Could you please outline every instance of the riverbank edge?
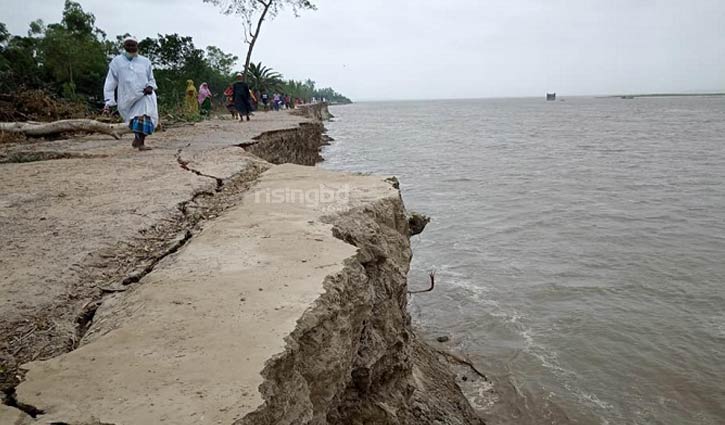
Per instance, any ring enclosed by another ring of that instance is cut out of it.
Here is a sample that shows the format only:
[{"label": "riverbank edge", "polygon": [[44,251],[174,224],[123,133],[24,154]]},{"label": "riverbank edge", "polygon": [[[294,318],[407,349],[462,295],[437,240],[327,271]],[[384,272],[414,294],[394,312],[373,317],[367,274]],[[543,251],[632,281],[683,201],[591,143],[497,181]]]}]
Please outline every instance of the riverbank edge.
[{"label": "riverbank edge", "polygon": [[[332,229],[334,237],[356,247],[357,253],[345,261],[341,271],[325,279],[325,292],[298,320],[294,331],[287,337],[285,351],[269,359],[262,373],[264,381],[259,390],[265,402],[234,423],[245,424],[307,423],[369,423],[392,424],[417,423],[466,424],[483,423],[475,414],[458,387],[452,374],[441,358],[414,334],[407,309],[407,273],[411,259],[409,217],[397,187],[397,180],[387,181],[395,190],[393,196],[386,196],[342,213],[321,217]],[[312,105],[301,111],[315,122],[301,124],[299,128],[264,133],[256,138],[256,142],[243,148],[270,163],[261,167],[268,170],[273,164],[296,163],[311,165],[320,161],[319,151],[324,142],[322,120],[330,117],[326,105]],[[15,406],[42,419],[43,406],[20,391],[14,398]],[[335,354],[347,353],[348,360],[330,368],[330,358],[319,347],[337,347]],[[29,417],[20,415],[17,423],[35,423]],[[264,169],[251,178],[255,180],[265,173]],[[320,370],[325,370],[325,376],[335,378],[321,379]],[[93,323],[87,324],[92,336]],[[353,337],[340,339],[341,333]],[[290,385],[291,376],[296,384]]]}]

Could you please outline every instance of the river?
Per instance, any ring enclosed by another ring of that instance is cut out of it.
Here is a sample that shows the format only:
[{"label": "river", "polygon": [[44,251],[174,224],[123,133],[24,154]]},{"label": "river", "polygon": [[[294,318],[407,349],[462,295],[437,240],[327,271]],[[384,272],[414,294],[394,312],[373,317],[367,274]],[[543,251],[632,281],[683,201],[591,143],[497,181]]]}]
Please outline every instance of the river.
[{"label": "river", "polygon": [[416,295],[409,302],[415,325],[430,336],[451,335],[448,347],[469,357],[492,378],[505,397],[495,406],[482,409],[490,424],[723,424],[725,415],[725,97],[638,98],[634,99],[572,97],[551,103],[540,99],[503,99],[358,103],[330,108],[336,119],[327,125],[334,142],[324,150],[325,168],[398,176],[407,208],[433,217],[426,231],[412,240],[414,258],[409,277],[411,288],[425,288],[429,270],[436,270],[437,288],[431,293]]}]

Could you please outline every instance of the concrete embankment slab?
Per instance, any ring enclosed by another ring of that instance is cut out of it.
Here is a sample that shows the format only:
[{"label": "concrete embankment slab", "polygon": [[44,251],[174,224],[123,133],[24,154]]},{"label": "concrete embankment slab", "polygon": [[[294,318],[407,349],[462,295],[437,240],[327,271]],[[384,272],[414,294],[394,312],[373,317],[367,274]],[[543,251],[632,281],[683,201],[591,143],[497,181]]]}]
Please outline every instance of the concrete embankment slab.
[{"label": "concrete embankment slab", "polygon": [[[156,133],[147,140],[153,151],[139,153],[130,147],[131,137],[118,140],[96,135],[70,139],[0,146],[0,301],[0,390],[11,388],[17,380],[14,366],[25,361],[47,358],[66,351],[77,344],[78,319],[86,308],[98,299],[102,287],[117,285],[142,262],[164,250],[163,241],[175,237],[160,229],[183,220],[181,207],[199,194],[213,194],[218,187],[217,179],[229,179],[246,171],[258,159],[233,145],[250,142],[262,132],[297,128],[309,119],[280,112],[256,115],[252,121],[241,123],[228,120],[213,120]],[[179,161],[188,163],[188,167],[203,174],[199,175],[182,168]]]},{"label": "concrete embankment slab", "polygon": [[93,420],[120,425],[163,423],[178,424],[231,423],[257,408],[262,402],[259,387],[265,362],[285,349],[285,337],[295,329],[296,322],[322,293],[324,277],[340,272],[345,260],[355,255],[356,248],[332,236],[332,226],[321,221],[321,217],[342,212],[385,198],[398,196],[397,191],[380,177],[346,175],[309,167],[281,165],[264,172],[255,190],[246,194],[242,202],[211,222],[180,251],[162,261],[132,293],[124,293],[101,307],[83,345],[74,351],[46,361],[29,363],[25,381],[17,387],[17,400],[46,412],[38,420],[75,424]]}]

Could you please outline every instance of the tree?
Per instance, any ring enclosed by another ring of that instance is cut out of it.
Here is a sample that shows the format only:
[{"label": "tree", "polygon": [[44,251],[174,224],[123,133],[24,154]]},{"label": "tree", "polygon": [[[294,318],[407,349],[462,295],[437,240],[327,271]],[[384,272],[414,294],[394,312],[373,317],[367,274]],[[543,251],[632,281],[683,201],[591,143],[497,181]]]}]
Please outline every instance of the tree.
[{"label": "tree", "polygon": [[208,46],[206,51],[207,61],[210,67],[217,72],[224,75],[228,75],[232,73],[232,69],[238,60],[237,56],[223,52],[220,48],[213,46]]},{"label": "tree", "polygon": [[337,92],[331,88],[316,89],[316,83],[310,79],[305,80],[307,81],[286,80],[281,89],[283,93],[290,95],[293,98],[298,98],[305,102],[310,102],[313,97],[320,99],[324,98],[327,102],[343,104],[348,103],[353,103],[350,99]]},{"label": "tree", "polygon": [[310,102],[314,94],[314,81],[308,80],[305,82],[293,80],[289,80],[284,83],[282,90],[285,94],[289,94],[292,98],[296,98],[300,99],[304,102]]},{"label": "tree", "polygon": [[10,38],[10,34],[7,29],[6,25],[4,23],[0,23],[0,48],[4,48],[9,40]]},{"label": "tree", "polygon": [[251,62],[252,53],[260,34],[262,25],[266,19],[272,20],[275,17],[286,7],[291,8],[295,16],[299,16],[299,11],[304,10],[316,10],[316,7],[311,0],[202,0],[206,3],[210,3],[220,7],[223,14],[229,15],[234,14],[242,17],[245,42],[248,46],[244,69],[245,74],[248,70]]},{"label": "tree", "polygon": [[178,71],[185,65],[187,59],[193,52],[196,48],[191,37],[187,36],[181,36],[177,34],[168,34],[164,35],[158,34],[158,38],[153,38],[147,37],[139,42],[139,51],[153,62],[156,68]]},{"label": "tree", "polygon": [[346,104],[353,103],[350,99],[337,92],[331,88],[323,88],[315,90],[315,97],[320,99],[324,99],[328,102],[333,103]]},{"label": "tree", "polygon": [[[76,97],[78,87],[82,93],[93,96],[98,96],[102,89],[102,84],[106,69],[106,55],[104,42],[98,39],[105,39],[105,34],[95,27],[95,18],[93,14],[84,12],[79,4],[70,0],[66,0],[62,21],[57,24],[48,25],[44,32],[40,45],[44,59],[43,63],[61,86],[65,97]],[[31,34],[41,32],[44,28],[42,24],[36,22],[31,25]]]},{"label": "tree", "polygon": [[44,68],[39,64],[42,60],[42,55],[39,49],[39,41],[33,37],[9,36],[6,46],[0,49],[0,92],[9,92],[14,90],[21,86],[37,87],[48,83],[45,77]]},{"label": "tree", "polygon": [[69,0],[66,0],[61,23],[62,26],[71,33],[83,35],[92,34],[95,32],[95,17],[93,14],[84,12],[80,4]]},{"label": "tree", "polygon": [[[173,110],[180,105],[186,86],[186,81],[190,79],[198,86],[201,82],[207,82],[213,93],[221,93],[231,80],[231,71],[238,58],[213,46],[207,47],[206,51],[196,47],[191,37],[174,34],[158,34],[157,38],[145,38],[139,42],[139,52],[153,62],[156,80],[159,87],[159,102],[162,110]],[[120,35],[119,40],[124,38]]]},{"label": "tree", "polygon": [[10,33],[8,32],[5,24],[0,22],[0,82],[0,90],[4,89],[5,83],[8,79],[8,76],[10,64],[6,57],[5,51],[8,43],[11,37]]},{"label": "tree", "polygon": [[282,75],[268,67],[264,66],[260,63],[257,64],[251,63],[246,74],[247,82],[251,89],[263,93],[272,93],[276,91],[280,91],[283,85]]},{"label": "tree", "polygon": [[[95,26],[96,20],[92,13],[84,11],[78,2],[67,0],[64,4],[61,22],[47,24],[40,20],[32,21],[26,35],[14,35],[0,22],[0,94],[40,89],[50,94],[95,105],[100,103],[108,62],[122,51],[122,41],[128,34],[108,38],[105,32]],[[194,81],[196,86],[206,81],[215,95],[214,100],[222,100],[221,92],[233,81],[232,71],[238,58],[211,45],[201,50],[196,47],[191,37],[175,34],[159,35],[145,38],[139,42],[139,52],[152,61],[158,86],[159,104],[161,111],[174,113],[181,103],[188,78]],[[249,62],[246,66],[249,83],[254,89],[271,93],[280,92],[309,101],[314,96],[334,100],[336,92],[331,89],[316,90],[314,81],[283,81],[281,74],[262,64]],[[265,18],[258,20],[254,32],[259,36],[259,27],[264,20],[274,16],[285,7],[296,12],[300,9],[315,9],[310,1],[294,0],[239,0],[231,1],[213,0],[218,4],[227,4],[226,13],[236,13],[243,10],[262,12],[267,8]],[[249,29],[251,20],[246,20]]]}]

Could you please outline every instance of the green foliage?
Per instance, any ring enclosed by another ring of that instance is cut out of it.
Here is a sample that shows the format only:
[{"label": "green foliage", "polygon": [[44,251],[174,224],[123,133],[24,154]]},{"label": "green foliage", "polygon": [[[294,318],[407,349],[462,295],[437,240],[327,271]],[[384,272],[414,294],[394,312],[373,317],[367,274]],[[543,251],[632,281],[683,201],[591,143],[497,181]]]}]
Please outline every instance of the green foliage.
[{"label": "green foliage", "polygon": [[234,66],[238,60],[237,56],[231,54],[227,54],[217,47],[208,45],[206,53],[208,63],[211,68],[224,75],[230,75]]},{"label": "green foliage", "polygon": [[7,29],[6,25],[4,23],[0,23],[0,49],[2,49],[7,43],[10,38],[10,34]]},{"label": "green foliage", "polygon": [[315,90],[315,97],[319,99],[325,99],[328,103],[349,104],[353,102],[350,99],[341,94],[337,92],[333,89],[328,87],[329,88],[324,88]]},{"label": "green foliage", "polygon": [[95,17],[93,14],[84,12],[80,4],[69,0],[66,0],[61,24],[65,30],[72,34],[83,36],[91,34],[95,32]]},{"label": "green foliage", "polygon": [[106,70],[106,54],[104,43],[96,37],[100,32],[94,28],[95,17],[91,14],[85,14],[77,3],[67,1],[61,24],[52,24],[48,26],[40,43],[40,48],[43,53],[44,65],[60,86],[64,97],[75,97],[80,94],[89,97],[97,96],[101,93]]},{"label": "green foliage", "polygon": [[[5,25],[0,22],[0,92],[7,93],[21,88],[41,89],[61,97],[97,104],[102,98],[102,91],[109,61],[116,55],[122,53],[122,41],[128,34],[121,35],[109,40],[104,32],[95,26],[96,20],[92,13],[84,11],[78,2],[65,0],[61,22],[46,25],[41,19],[31,22],[26,36],[10,34]],[[214,46],[208,46],[205,50],[196,47],[191,37],[174,34],[158,35],[154,38],[148,37],[139,42],[139,52],[152,61],[159,88],[158,92],[161,112],[181,110],[187,79],[193,80],[197,88],[203,81],[208,83],[217,104],[222,101],[224,89],[233,81],[233,71],[239,58]],[[316,91],[313,82],[284,81],[280,73],[258,63],[251,64],[247,77],[251,88],[269,93],[280,92],[309,101],[313,96],[335,100],[334,90]],[[275,3],[275,14],[285,5],[296,11],[303,8],[315,8],[309,2],[294,0],[265,0]]]},{"label": "green foliage", "polygon": [[167,69],[177,71],[185,65],[189,57],[194,54],[196,49],[191,37],[180,36],[177,34],[170,34],[164,35],[158,34],[158,38],[145,38],[139,42],[139,49],[143,55],[150,59],[157,69]]},{"label": "green foliage", "polygon": [[314,96],[315,88],[315,82],[309,79],[304,82],[300,81],[290,80],[285,81],[282,91],[286,94],[290,96],[294,99],[301,99],[304,103],[309,103]]},{"label": "green foliage", "polygon": [[5,35],[7,46],[1,51],[6,63],[2,71],[3,80],[0,88],[4,91],[14,89],[21,86],[48,89],[65,97],[74,98],[80,95],[87,97],[100,97],[107,64],[104,33],[95,27],[95,18],[93,14],[84,12],[79,3],[66,0],[61,22],[47,26],[40,20],[32,22],[27,37]]},{"label": "green foliage", "polygon": [[270,94],[278,93],[288,95],[294,99],[298,98],[305,102],[310,102],[313,98],[320,99],[324,99],[332,103],[353,103],[350,99],[342,95],[331,88],[317,89],[315,81],[308,79],[304,81],[288,80],[283,80],[283,76],[279,73],[261,63],[251,63],[248,71],[246,75],[246,79],[249,85],[252,90]]},{"label": "green foliage", "polygon": [[253,91],[258,91],[262,93],[272,93],[281,91],[283,84],[282,75],[268,67],[264,66],[260,63],[257,64],[251,63],[245,77],[248,84]]},{"label": "green foliage", "polygon": [[41,66],[43,55],[39,48],[39,40],[33,37],[10,36],[5,46],[0,52],[2,59],[0,65],[0,91],[5,92],[11,91],[20,86],[41,87],[46,87],[46,72],[45,68]]},{"label": "green foliage", "polygon": [[196,87],[206,81],[209,85],[210,89],[216,96],[217,102],[222,99],[221,94],[231,81],[231,70],[238,59],[236,56],[226,53],[214,46],[209,46],[206,51],[196,48],[191,37],[187,37],[176,34],[160,35],[156,38],[145,38],[139,42],[139,50],[141,54],[149,58],[154,66],[154,72],[159,88],[159,102],[163,111],[173,111],[182,103],[186,86],[186,81],[190,79],[194,81]]},{"label": "green foliage", "polygon": [[46,27],[42,19],[38,19],[30,23],[28,33],[28,37],[42,36],[45,32],[46,31]]},{"label": "green foliage", "polygon": [[310,102],[313,98],[320,99],[324,99],[328,102],[333,103],[345,104],[352,103],[350,99],[342,95],[331,88],[317,89],[314,81],[309,79],[305,81],[286,80],[282,88],[282,92],[289,95],[293,98],[298,98],[303,100],[303,102]]}]

